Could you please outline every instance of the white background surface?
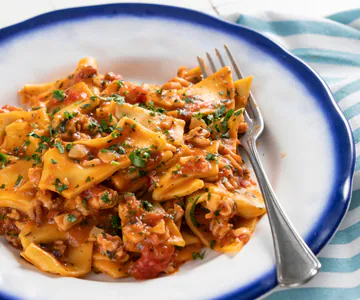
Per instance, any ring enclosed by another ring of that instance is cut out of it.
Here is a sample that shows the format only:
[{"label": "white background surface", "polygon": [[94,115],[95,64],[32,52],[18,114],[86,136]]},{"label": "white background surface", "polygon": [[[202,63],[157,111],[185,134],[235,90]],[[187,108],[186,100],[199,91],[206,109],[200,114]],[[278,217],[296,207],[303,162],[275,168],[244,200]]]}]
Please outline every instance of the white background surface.
[{"label": "white background surface", "polygon": [[159,0],[149,1],[145,0],[141,1],[137,0],[132,1],[112,0],[17,0],[0,0],[1,7],[0,12],[0,27],[4,27],[46,12],[69,7],[93,5],[106,3],[135,2],[144,3],[142,2],[165,4],[186,7],[202,11],[211,14],[229,15],[235,12],[240,12],[248,14],[266,10],[275,11],[279,13],[299,14],[305,16],[324,16],[349,9],[360,8],[360,0],[262,0]]}]

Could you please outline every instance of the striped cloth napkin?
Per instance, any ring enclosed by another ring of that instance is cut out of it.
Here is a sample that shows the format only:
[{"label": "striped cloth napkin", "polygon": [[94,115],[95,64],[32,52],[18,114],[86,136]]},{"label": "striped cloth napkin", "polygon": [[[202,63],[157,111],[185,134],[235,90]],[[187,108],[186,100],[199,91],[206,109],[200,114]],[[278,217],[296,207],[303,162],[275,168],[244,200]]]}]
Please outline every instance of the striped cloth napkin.
[{"label": "striped cloth napkin", "polygon": [[277,288],[262,298],[271,300],[278,299],[360,299],[360,9],[343,12],[324,18],[307,18],[267,12],[254,16],[245,15],[229,16],[228,19],[261,32],[286,48],[307,63],[321,75],[327,83],[332,91],[337,102],[351,126],[356,144],[357,159],[354,180],[354,191],[352,195],[351,205],[346,217],[339,229],[328,245],[320,252],[319,257],[322,264],[321,272],[310,282],[299,288],[287,289]]}]

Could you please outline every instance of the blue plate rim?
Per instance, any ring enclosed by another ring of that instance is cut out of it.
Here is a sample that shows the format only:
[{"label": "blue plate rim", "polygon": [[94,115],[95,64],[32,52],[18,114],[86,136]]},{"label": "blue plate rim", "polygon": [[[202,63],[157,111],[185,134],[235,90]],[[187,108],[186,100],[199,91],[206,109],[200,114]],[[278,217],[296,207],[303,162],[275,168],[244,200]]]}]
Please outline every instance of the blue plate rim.
[{"label": "blue plate rim", "polygon": [[[248,42],[254,43],[264,51],[274,55],[279,60],[300,79],[308,79],[303,83],[311,92],[325,115],[331,129],[334,144],[336,172],[335,183],[327,206],[324,210],[321,217],[313,227],[306,240],[311,249],[317,254],[329,241],[336,231],[346,213],[350,203],[353,176],[355,164],[355,147],[351,130],[349,124],[340,110],[329,88],[321,77],[305,63],[281,46],[257,31],[244,26],[238,25],[201,12],[190,9],[158,4],[132,3],[118,3],[116,4],[107,4],[69,8],[57,10],[42,14],[16,24],[0,29],[0,45],[12,38],[33,31],[42,27],[72,20],[103,16],[126,15],[166,18],[190,22],[215,29],[234,36],[240,36]],[[252,282],[235,290],[228,292],[217,299],[253,299],[269,291],[277,285],[275,267]],[[0,299],[19,299],[4,292],[0,291]]]}]

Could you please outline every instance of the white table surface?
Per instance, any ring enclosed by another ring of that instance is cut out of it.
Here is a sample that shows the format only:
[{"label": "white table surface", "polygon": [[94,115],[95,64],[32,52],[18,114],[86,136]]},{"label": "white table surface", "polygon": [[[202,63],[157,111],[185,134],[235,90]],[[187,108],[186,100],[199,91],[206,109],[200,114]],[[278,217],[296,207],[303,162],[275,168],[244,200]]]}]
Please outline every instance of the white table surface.
[{"label": "white table surface", "polygon": [[210,14],[229,15],[237,11],[247,14],[250,14],[265,10],[270,11],[275,11],[280,13],[297,14],[305,16],[324,16],[346,10],[360,7],[360,0],[343,0],[339,1],[335,0],[257,0],[161,0],[149,1],[145,0],[141,1],[137,0],[133,1],[111,0],[104,1],[102,0],[0,0],[1,7],[0,12],[0,28],[7,26],[46,12],[69,7],[82,6],[110,3],[129,2],[166,4],[190,8],[202,11]]}]

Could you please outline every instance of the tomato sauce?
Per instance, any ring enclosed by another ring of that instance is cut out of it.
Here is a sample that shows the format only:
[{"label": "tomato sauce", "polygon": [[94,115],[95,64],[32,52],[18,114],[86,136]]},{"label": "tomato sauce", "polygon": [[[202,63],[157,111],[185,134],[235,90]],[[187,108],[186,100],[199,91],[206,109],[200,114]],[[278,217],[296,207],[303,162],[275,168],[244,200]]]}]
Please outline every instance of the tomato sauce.
[{"label": "tomato sauce", "polygon": [[153,246],[147,245],[142,251],[141,257],[137,260],[129,271],[130,274],[137,279],[148,279],[157,277],[161,272],[165,271],[174,256],[175,249],[174,246],[161,244],[162,245]]}]

